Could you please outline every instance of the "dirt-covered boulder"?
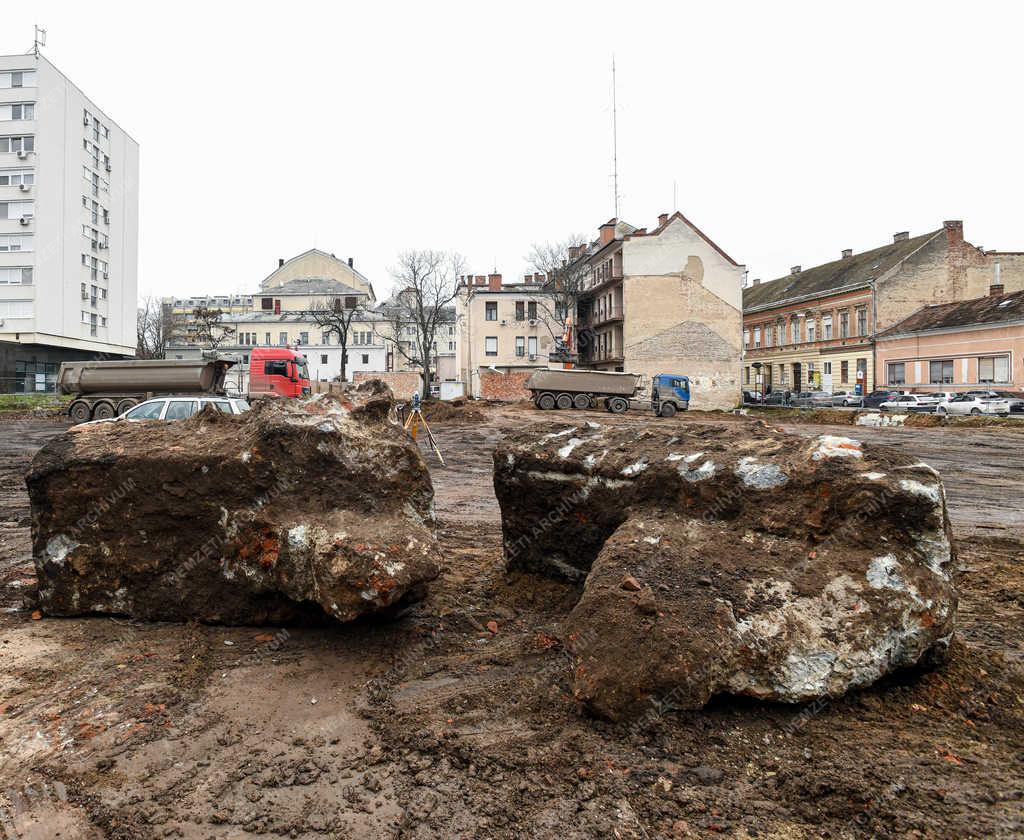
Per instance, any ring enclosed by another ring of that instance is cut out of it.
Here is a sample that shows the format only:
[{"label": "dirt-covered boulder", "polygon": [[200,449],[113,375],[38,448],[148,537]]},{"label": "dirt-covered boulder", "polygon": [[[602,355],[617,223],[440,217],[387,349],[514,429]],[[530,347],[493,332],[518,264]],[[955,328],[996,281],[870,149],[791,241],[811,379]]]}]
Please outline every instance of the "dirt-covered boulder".
[{"label": "dirt-covered boulder", "polygon": [[387,387],[370,381],[341,395],[323,395],[304,400],[261,401],[248,413],[232,417],[209,409],[188,420],[96,423],[80,426],[51,441],[37,454],[26,477],[32,508],[33,553],[39,581],[39,606],[45,614],[119,613],[146,619],[186,619],[230,623],[268,623],[331,616],[344,622],[415,597],[438,572],[432,508],[433,488],[424,460],[402,428],[387,418],[393,400]]},{"label": "dirt-covered boulder", "polygon": [[586,423],[541,435],[527,430],[510,435],[495,453],[495,486],[501,508],[508,565],[584,580],[581,598],[566,620],[566,637],[575,640],[574,692],[596,712],[611,718],[634,716],[658,707],[700,708],[716,693],[731,693],[790,703],[836,696],[900,668],[933,661],[944,653],[954,629],[957,600],[953,577],[954,560],[941,480],[933,469],[893,450],[838,436],[800,437],[775,430],[760,421],[720,425],[675,424],[641,430]]}]

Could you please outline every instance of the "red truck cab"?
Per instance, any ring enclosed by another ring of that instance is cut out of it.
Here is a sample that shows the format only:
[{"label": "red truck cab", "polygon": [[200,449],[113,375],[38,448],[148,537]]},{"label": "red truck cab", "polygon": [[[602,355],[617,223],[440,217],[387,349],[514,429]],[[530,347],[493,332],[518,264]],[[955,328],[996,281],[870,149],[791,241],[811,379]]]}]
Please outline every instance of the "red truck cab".
[{"label": "red truck cab", "polygon": [[310,395],[311,391],[306,356],[288,347],[255,347],[250,351],[249,374],[249,397],[255,398],[272,396],[290,398]]}]

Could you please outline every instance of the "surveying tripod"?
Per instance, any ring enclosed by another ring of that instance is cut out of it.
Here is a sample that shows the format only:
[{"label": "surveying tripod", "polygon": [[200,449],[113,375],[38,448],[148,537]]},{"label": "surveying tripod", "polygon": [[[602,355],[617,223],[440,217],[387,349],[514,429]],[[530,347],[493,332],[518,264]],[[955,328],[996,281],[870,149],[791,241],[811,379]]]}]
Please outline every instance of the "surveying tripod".
[{"label": "surveying tripod", "polygon": [[409,431],[414,442],[416,441],[418,427],[421,422],[427,436],[428,440],[433,450],[437,456],[442,466],[446,466],[440,450],[425,418],[422,413],[421,406],[421,402],[419,394],[415,393],[412,398],[410,411],[404,422],[404,428]]}]

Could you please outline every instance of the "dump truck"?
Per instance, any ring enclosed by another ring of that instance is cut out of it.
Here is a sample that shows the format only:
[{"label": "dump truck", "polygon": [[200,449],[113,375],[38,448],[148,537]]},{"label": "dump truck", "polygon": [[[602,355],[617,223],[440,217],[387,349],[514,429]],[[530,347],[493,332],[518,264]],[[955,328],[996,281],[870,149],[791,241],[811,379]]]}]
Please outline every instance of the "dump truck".
[{"label": "dump truck", "polygon": [[656,414],[667,417],[688,408],[690,394],[689,377],[671,374],[659,374],[651,379],[651,390],[648,396],[641,374],[569,369],[542,369],[534,372],[524,385],[530,390],[536,407],[543,410],[558,409],[586,409],[601,406],[613,413],[622,413],[636,407],[650,407]]},{"label": "dump truck", "polygon": [[206,350],[200,360],[135,360],[65,362],[61,364],[57,378],[58,393],[74,396],[68,407],[68,415],[77,423],[93,419],[107,419],[120,415],[146,399],[161,395],[224,395],[226,371],[241,361],[239,355]]}]

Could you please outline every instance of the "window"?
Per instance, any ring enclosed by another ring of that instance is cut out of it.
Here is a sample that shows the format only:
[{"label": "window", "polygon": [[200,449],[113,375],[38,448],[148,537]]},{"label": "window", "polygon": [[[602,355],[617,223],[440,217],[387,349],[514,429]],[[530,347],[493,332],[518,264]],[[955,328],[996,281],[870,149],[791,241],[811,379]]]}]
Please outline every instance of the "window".
[{"label": "window", "polygon": [[299,335],[299,343],[303,345],[309,345],[309,333],[305,331],[301,331]]},{"label": "window", "polygon": [[823,362],[822,366],[822,370],[823,374],[830,375],[832,374],[832,362]]},{"label": "window", "polygon": [[129,411],[126,416],[129,419],[137,420],[144,419],[159,419],[161,413],[167,401],[159,400],[161,401],[152,401],[143,403]]},{"label": "window", "polygon": [[816,322],[814,318],[808,318],[806,323],[807,343],[813,343],[816,338]]},{"label": "window", "polygon": [[34,173],[30,170],[8,170],[4,171],[0,171],[0,186],[13,186],[30,185],[34,184]]},{"label": "window", "polygon": [[905,363],[888,363],[888,370],[887,381],[889,385],[905,385]]},{"label": "window", "polygon": [[330,340],[331,332],[323,332],[321,338],[321,345],[330,345]]},{"label": "window", "polygon": [[23,217],[30,218],[34,216],[34,202],[28,201],[10,201],[8,202],[0,202],[0,220],[8,219],[11,220],[17,220]]},{"label": "window", "polygon": [[528,304],[528,318],[531,320],[537,320],[537,305],[536,301],[529,301]]},{"label": "window", "polygon": [[515,318],[517,321],[521,321],[525,319],[525,301],[515,301]]},{"label": "window", "polygon": [[266,331],[265,336],[265,345],[269,346],[271,343],[271,333]]},{"label": "window", "polygon": [[849,379],[849,366],[848,361],[842,361],[841,366],[840,379],[841,383],[848,383]]},{"label": "window", "polygon": [[30,135],[26,136],[16,136],[0,137],[0,153],[7,153],[30,152],[34,151],[34,137]]},{"label": "window", "polygon": [[286,346],[288,343],[288,336],[287,332],[280,332],[279,335],[279,342],[278,342],[280,346]]},{"label": "window", "polygon": [[775,325],[775,343],[780,346],[784,344],[784,335],[785,331],[783,323],[780,322]]},{"label": "window", "polygon": [[978,357],[978,382],[985,384],[1009,382],[1009,356],[1004,356]]},{"label": "window", "polygon": [[346,309],[355,309],[357,305],[357,300],[356,296],[346,296],[344,299],[344,305]]},{"label": "window", "polygon": [[865,336],[867,333],[867,311],[865,307],[861,307],[856,310],[856,328],[858,336]]},{"label": "window", "polygon": [[6,104],[0,105],[0,121],[23,120],[30,120],[34,119],[34,103],[17,103],[15,104]]},{"label": "window", "polygon": [[33,302],[30,300],[0,300],[0,318],[8,318],[12,319],[29,318],[33,318]]},{"label": "window", "polygon": [[449,341],[448,344],[448,351],[450,352],[454,352],[456,348],[455,346],[455,342],[453,341]]},{"label": "window", "polygon": [[825,315],[822,320],[822,340],[830,340],[833,336],[833,323],[831,315]]},{"label": "window", "polygon": [[497,356],[498,352],[498,340],[496,336],[485,337],[485,354],[488,356]]},{"label": "window", "polygon": [[840,313],[840,323],[839,327],[840,331],[840,338],[847,338],[849,334],[849,314],[847,310]]},{"label": "window", "polygon": [[515,339],[515,353],[517,357],[521,357],[525,355],[525,336],[517,336]]},{"label": "window", "polygon": [[743,346],[748,347],[750,343],[751,330],[747,329],[743,329]]},{"label": "window", "polygon": [[772,334],[773,330],[771,325],[766,325],[764,329],[764,347],[772,347]]},{"label": "window", "polygon": [[320,358],[321,362],[321,364],[327,364],[328,360],[328,356],[325,354],[321,354]]},{"label": "window", "polygon": [[761,348],[761,328],[756,326],[753,330],[753,334],[754,348]]},{"label": "window", "polygon": [[0,268],[0,286],[5,285],[32,285],[32,267],[11,267],[9,268]]},{"label": "window", "polygon": [[929,367],[930,375],[929,380],[930,384],[951,384],[954,380],[952,360],[938,360],[930,362]]},{"label": "window", "polygon": [[264,363],[264,374],[270,376],[270,375],[287,376],[287,366],[285,360],[269,360]]},{"label": "window", "polygon": [[536,357],[538,353],[538,340],[536,336],[529,336],[528,339],[528,354],[532,357]]},{"label": "window", "polygon": [[273,309],[273,299],[268,297],[262,297],[261,300],[261,309],[269,311]]},{"label": "window", "polygon": [[485,302],[485,321],[497,321],[497,302]]},{"label": "window", "polygon": [[799,327],[799,322],[797,318],[793,318],[790,323],[790,331],[791,337],[790,342],[794,344],[798,343],[800,334]]},{"label": "window", "polygon": [[0,72],[0,89],[5,88],[11,88],[34,87],[36,84],[36,70],[17,70]]},{"label": "window", "polygon": [[745,384],[750,384],[751,380],[750,367],[748,366],[744,368]]},{"label": "window", "polygon": [[367,354],[361,354],[361,362],[364,366],[369,364],[369,355]]},{"label": "window", "polygon": [[195,414],[197,405],[196,401],[189,401],[180,400],[169,402],[165,415],[163,419],[168,420],[172,420],[187,419]]}]

